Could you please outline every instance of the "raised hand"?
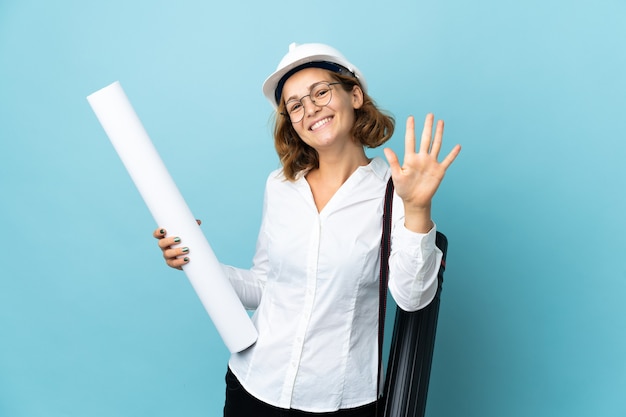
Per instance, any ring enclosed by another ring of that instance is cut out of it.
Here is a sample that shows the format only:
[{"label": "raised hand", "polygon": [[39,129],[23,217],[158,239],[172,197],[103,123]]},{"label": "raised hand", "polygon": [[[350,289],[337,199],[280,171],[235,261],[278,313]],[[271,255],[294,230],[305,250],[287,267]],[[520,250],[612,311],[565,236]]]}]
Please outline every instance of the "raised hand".
[{"label": "raised hand", "polygon": [[405,211],[405,227],[416,232],[427,233],[432,227],[430,212],[432,199],[442,181],[446,171],[458,155],[461,149],[460,145],[456,145],[448,155],[439,163],[438,158],[442,143],[444,122],[439,120],[433,137],[434,114],[428,114],[425,120],[419,147],[416,153],[416,145],[415,124],[413,116],[408,117],[406,124],[404,161],[401,167],[397,156],[389,147],[383,150],[389,163],[396,192],[403,200]]}]

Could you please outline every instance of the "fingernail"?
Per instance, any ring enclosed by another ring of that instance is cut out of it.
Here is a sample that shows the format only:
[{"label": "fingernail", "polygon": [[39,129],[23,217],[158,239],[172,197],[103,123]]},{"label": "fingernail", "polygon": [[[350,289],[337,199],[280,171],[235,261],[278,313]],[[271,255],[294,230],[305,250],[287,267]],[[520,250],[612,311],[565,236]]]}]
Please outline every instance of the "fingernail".
[{"label": "fingernail", "polygon": [[177,243],[178,243],[182,240],[178,237],[176,237],[175,239],[174,237],[174,242]]},{"label": "fingernail", "polygon": [[186,256],[183,260],[186,262],[189,262],[189,258],[187,257]]},{"label": "fingernail", "polygon": [[165,229],[160,229],[160,231],[159,231],[161,235],[164,235],[165,233]]},{"label": "fingernail", "polygon": [[183,253],[187,253],[189,252],[189,248],[187,247],[183,248],[182,251]]}]

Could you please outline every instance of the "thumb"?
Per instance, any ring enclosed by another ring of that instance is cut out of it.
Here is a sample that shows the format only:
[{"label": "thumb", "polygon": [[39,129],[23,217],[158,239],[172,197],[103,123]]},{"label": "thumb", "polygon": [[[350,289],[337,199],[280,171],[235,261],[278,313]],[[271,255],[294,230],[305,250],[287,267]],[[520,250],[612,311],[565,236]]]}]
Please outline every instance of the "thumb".
[{"label": "thumb", "polygon": [[394,176],[398,174],[401,169],[398,158],[394,151],[389,148],[384,148],[383,151],[388,162],[391,170],[392,176]]}]

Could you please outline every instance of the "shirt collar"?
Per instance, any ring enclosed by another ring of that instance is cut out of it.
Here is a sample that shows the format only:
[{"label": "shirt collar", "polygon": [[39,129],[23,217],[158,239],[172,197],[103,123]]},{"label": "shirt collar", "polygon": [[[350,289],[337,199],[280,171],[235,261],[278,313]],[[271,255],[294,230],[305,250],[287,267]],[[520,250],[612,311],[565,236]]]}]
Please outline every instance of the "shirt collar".
[{"label": "shirt collar", "polygon": [[387,173],[389,168],[385,161],[379,156],[373,158],[369,165],[366,167],[372,170],[372,172],[382,180],[386,180]]},{"label": "shirt collar", "polygon": [[[386,180],[388,170],[388,166],[384,160],[380,157],[377,156],[372,159],[368,165],[357,168],[360,169],[366,169],[370,170],[378,177],[382,180]],[[310,169],[306,169],[298,172],[295,176],[296,181],[300,180],[308,173]]]}]

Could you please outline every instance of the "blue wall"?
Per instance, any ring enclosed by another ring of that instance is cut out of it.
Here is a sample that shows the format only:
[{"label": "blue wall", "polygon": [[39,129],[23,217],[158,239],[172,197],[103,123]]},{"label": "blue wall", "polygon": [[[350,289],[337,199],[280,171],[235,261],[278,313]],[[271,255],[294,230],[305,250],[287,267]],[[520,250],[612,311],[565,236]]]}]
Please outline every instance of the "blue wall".
[{"label": "blue wall", "polygon": [[434,1],[377,1],[259,2],[151,1],[0,1],[0,209],[3,239],[0,245],[0,416],[215,416],[221,413],[227,352],[183,273],[166,268],[151,236],[154,222],[84,97],[119,79],[144,124],[221,261],[244,267],[249,266],[259,223],[264,179],[278,164],[271,144],[270,109],[259,89],[291,41],[332,43],[366,73],[373,97],[397,117],[399,128],[390,145],[401,153],[404,118],[432,111],[446,121],[445,150],[460,142],[464,147],[435,200],[435,220],[451,241],[428,407],[429,416],[499,417],[626,416],[626,219],[626,139],[626,4],[622,0]]}]

